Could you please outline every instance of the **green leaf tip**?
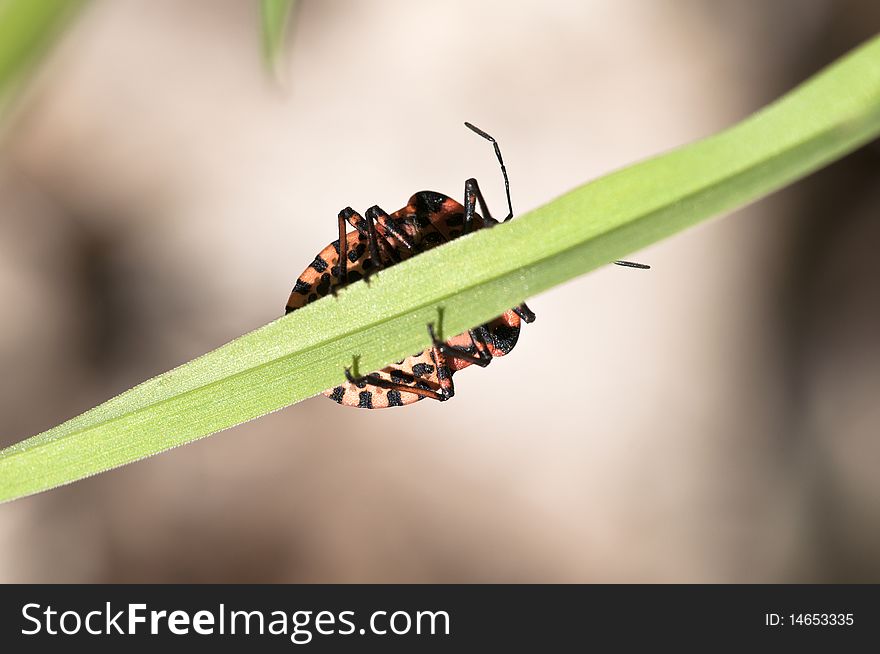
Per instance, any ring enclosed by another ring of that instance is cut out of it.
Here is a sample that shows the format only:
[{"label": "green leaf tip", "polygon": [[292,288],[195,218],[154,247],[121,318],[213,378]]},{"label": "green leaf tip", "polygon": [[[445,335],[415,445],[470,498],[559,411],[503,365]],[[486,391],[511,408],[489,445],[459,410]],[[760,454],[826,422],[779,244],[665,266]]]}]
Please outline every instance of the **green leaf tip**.
[{"label": "green leaf tip", "polygon": [[28,75],[57,38],[63,28],[84,4],[84,0],[46,1],[33,0],[0,0],[0,117],[5,113],[11,97],[15,94],[26,81]]},{"label": "green leaf tip", "polygon": [[265,60],[268,66],[277,73],[281,57],[290,27],[291,17],[296,3],[295,0],[260,0],[263,51]]}]

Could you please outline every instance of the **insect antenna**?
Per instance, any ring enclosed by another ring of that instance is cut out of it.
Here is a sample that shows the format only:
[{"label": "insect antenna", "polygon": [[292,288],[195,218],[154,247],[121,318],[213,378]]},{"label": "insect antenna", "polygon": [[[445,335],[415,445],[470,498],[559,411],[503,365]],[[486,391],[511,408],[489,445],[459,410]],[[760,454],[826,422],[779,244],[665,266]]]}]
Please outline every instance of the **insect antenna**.
[{"label": "insect antenna", "polygon": [[489,141],[493,144],[496,156],[501,168],[502,174],[504,179],[506,196],[509,211],[507,216],[503,222],[509,221],[513,217],[513,213],[510,192],[510,186],[507,172],[498,143],[492,136],[470,123],[465,121],[464,125],[469,129]]},{"label": "insect antenna", "polygon": [[622,260],[618,260],[613,262],[615,264],[620,266],[633,268],[640,269],[650,269],[651,267],[650,265],[634,262]]}]

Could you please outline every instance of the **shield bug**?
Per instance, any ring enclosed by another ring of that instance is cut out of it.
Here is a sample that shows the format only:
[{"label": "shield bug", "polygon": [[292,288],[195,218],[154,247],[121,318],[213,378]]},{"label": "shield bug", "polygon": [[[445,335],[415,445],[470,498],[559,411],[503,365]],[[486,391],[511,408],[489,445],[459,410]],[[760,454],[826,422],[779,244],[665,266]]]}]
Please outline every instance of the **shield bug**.
[{"label": "shield bug", "polygon": [[[493,144],[504,181],[508,213],[500,222],[491,216],[476,178],[465,181],[464,205],[440,193],[425,190],[414,194],[402,209],[390,214],[375,205],[362,215],[347,206],[337,216],[338,238],[320,252],[297,280],[286,305],[288,313],[378,271],[468,233],[509,221],[513,216],[509,180],[498,143],[493,137],[466,121],[465,126]],[[360,377],[353,376],[348,368],[344,371],[348,382],[325,391],[324,395],[343,405],[372,409],[411,404],[424,398],[444,401],[454,396],[453,373],[471,365],[487,366],[493,359],[510,353],[517,343],[522,322],[534,322],[535,314],[523,304],[486,323],[444,341],[438,338],[431,323],[427,327],[432,343],[431,347],[383,369]],[[625,261],[615,261],[619,265],[641,268],[649,266]],[[475,212],[478,204],[482,213]]]}]

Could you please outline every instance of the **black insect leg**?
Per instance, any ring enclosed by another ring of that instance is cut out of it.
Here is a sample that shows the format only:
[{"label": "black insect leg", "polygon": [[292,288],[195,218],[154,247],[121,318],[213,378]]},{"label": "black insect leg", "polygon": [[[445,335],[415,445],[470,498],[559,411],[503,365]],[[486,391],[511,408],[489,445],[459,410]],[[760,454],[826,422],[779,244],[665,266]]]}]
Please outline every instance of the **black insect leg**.
[{"label": "black insect leg", "polygon": [[449,399],[455,395],[453,378],[452,377],[453,373],[449,367],[446,358],[437,347],[432,346],[431,351],[431,357],[434,362],[440,391],[445,396],[444,399]]},{"label": "black insect leg", "polygon": [[535,321],[536,317],[535,315],[524,302],[522,304],[512,310],[526,323],[531,323]]},{"label": "black insect leg", "polygon": [[379,253],[375,223],[372,213],[369,209],[366,213],[367,236],[370,258],[374,265],[369,270],[364,267],[364,278],[367,282],[370,276],[377,271],[384,268],[384,263]]},{"label": "black insect leg", "polygon": [[485,341],[472,330],[468,331],[478,356],[475,356],[463,349],[449,345],[438,338],[435,333],[433,323],[429,323],[427,326],[432,341],[433,347],[445,356],[456,358],[481,367],[487,367],[491,362],[493,357],[489,351]]},{"label": "black insect leg", "polygon": [[[387,213],[378,206],[374,206],[367,210],[367,215],[372,214],[374,219],[378,222],[382,220],[383,227],[389,233],[406,248],[411,251],[414,249],[414,245],[407,235],[400,231],[392,221]],[[400,259],[395,249],[383,235],[382,240],[389,251],[397,255],[398,263]]]},{"label": "black insect leg", "polygon": [[347,381],[355,386],[362,387],[367,384],[401,392],[411,393],[423,397],[440,401],[444,401],[453,395],[445,393],[399,383],[384,379],[372,373],[362,377],[354,377],[349,368],[345,367],[345,374]]},{"label": "black insect leg", "polygon": [[[513,212],[510,193],[510,187],[509,180],[506,168],[504,164],[499,145],[495,139],[487,133],[468,122],[464,122],[465,126],[477,134],[491,142],[494,147],[495,153],[501,169],[505,185],[506,197],[509,211],[508,214],[502,222],[508,222],[513,216]],[[482,197],[482,195],[477,187],[481,208],[488,216],[488,210]]]},{"label": "black insect leg", "polygon": [[465,182],[465,206],[467,206],[468,199],[471,194],[475,195],[476,202],[479,203],[481,213],[486,227],[491,227],[492,225],[499,224],[497,220],[492,215],[489,209],[478,183],[476,179],[471,178]]},{"label": "black insect leg", "polygon": [[385,263],[379,254],[378,245],[379,236],[375,228],[372,212],[368,209],[366,219],[351,208],[348,207],[339,213],[340,226],[340,258],[339,271],[340,287],[348,284],[347,271],[350,261],[348,257],[349,253],[347,239],[342,234],[346,231],[345,222],[355,227],[359,234],[367,239],[370,253],[370,258],[374,265],[374,269],[370,270],[364,269],[364,278],[366,279],[374,272],[385,267]]},{"label": "black insect leg", "polygon": [[334,296],[338,287],[347,285],[348,242],[347,237],[347,229],[346,224],[350,216],[357,214],[351,207],[346,207],[338,213],[339,253],[337,270],[338,276],[338,282],[330,288]]},{"label": "black insect leg", "polygon": [[467,234],[472,230],[474,213],[477,202],[479,202],[482,214],[484,226],[489,227],[499,223],[491,215],[484,199],[478,183],[476,179],[471,178],[465,181],[465,194],[464,201],[465,213],[462,231],[462,234]]},{"label": "black insect leg", "polygon": [[476,193],[475,188],[478,189],[477,181],[472,178],[465,181],[465,193],[464,202],[465,212],[462,230],[462,235],[467,234],[471,232],[474,217],[476,200]]},{"label": "black insect leg", "polygon": [[[396,230],[391,223],[388,214],[375,204],[367,210],[366,214],[368,222],[373,223],[377,223],[382,222],[383,229],[390,232],[394,236],[406,247],[411,250],[413,245],[405,236],[399,237]],[[371,227],[378,249],[382,251],[392,263],[399,263],[401,260],[401,256],[395,247],[389,241],[386,236],[378,231],[374,225]],[[384,264],[384,268],[392,264]]]}]

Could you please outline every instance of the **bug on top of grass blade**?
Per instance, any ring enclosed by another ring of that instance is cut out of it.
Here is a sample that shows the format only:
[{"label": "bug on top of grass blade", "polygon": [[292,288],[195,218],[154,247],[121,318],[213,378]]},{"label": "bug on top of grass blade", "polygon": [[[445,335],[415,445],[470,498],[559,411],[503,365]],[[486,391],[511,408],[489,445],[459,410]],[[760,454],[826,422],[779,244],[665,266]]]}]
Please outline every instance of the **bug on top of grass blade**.
[{"label": "bug on top of grass blade", "polygon": [[[297,280],[286,305],[287,313],[334,292],[338,288],[368,277],[373,273],[473,231],[494,226],[513,217],[509,180],[498,143],[493,137],[466,121],[468,128],[493,144],[504,180],[508,213],[500,222],[491,216],[476,178],[465,181],[464,205],[443,194],[431,191],[421,191],[412,196],[405,207],[389,215],[378,206],[370,207],[363,216],[348,206],[338,213],[338,239],[323,249]],[[355,377],[346,369],[347,382],[326,391],[324,395],[343,405],[364,408],[381,408],[411,404],[424,398],[444,401],[454,396],[453,373],[471,365],[487,366],[493,359],[510,353],[517,343],[522,322],[533,322],[536,315],[523,303],[488,322],[446,340],[438,339],[432,324],[426,326],[433,342],[429,348],[383,369],[360,377]],[[648,266],[625,261],[615,261],[620,265],[644,269]],[[478,203],[482,213],[475,212]]]}]

